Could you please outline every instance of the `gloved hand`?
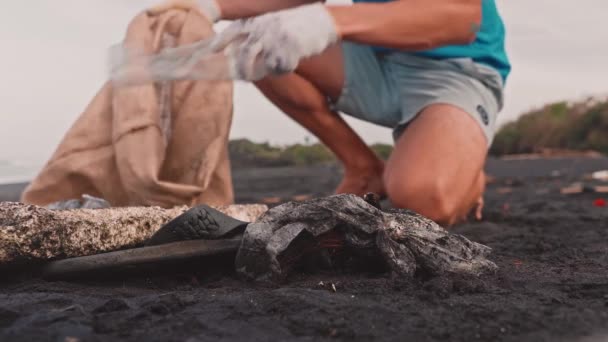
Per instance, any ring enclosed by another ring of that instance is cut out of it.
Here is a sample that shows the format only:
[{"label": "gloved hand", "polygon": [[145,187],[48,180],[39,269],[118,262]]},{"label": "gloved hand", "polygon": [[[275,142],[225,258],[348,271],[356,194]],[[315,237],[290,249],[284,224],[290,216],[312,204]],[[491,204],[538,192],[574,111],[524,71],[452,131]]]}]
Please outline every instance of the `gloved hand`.
[{"label": "gloved hand", "polygon": [[[132,85],[152,82],[183,80],[235,80],[256,81],[270,75],[278,75],[294,71],[302,59],[320,54],[340,39],[332,17],[324,5],[318,3],[271,13],[256,17],[236,21],[210,39],[172,49],[166,49],[155,55],[147,55],[123,46],[114,47],[110,52],[110,77],[116,85]],[[188,0],[170,0],[176,2]]]},{"label": "gloved hand", "polygon": [[228,57],[232,79],[255,81],[269,75],[276,75],[294,71],[302,59],[320,54],[330,46],[340,40],[333,18],[322,3],[317,3],[271,13],[248,19],[236,21],[217,37],[221,42],[220,46],[226,46],[225,53]]},{"label": "gloved hand", "polygon": [[172,9],[192,10],[196,11],[210,20],[210,22],[215,23],[221,19],[221,9],[215,0],[166,0],[166,1],[158,5],[147,10],[150,15],[157,15]]}]

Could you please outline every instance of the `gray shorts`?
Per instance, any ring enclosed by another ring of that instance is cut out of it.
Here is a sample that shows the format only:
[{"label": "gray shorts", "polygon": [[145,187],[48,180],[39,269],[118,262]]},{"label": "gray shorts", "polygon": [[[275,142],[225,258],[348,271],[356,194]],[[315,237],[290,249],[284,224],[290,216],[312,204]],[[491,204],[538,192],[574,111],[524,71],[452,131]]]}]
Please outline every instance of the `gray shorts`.
[{"label": "gray shorts", "polygon": [[469,58],[439,60],[417,56],[403,52],[378,53],[368,46],[346,42],[342,44],[345,62],[345,84],[339,99],[333,105],[335,110],[363,120],[393,129],[395,140],[405,128],[422,110],[433,104],[447,104],[455,106],[470,114],[479,124],[485,135],[489,146],[493,139],[497,116],[503,105],[503,80],[499,73],[490,67],[475,62]]}]

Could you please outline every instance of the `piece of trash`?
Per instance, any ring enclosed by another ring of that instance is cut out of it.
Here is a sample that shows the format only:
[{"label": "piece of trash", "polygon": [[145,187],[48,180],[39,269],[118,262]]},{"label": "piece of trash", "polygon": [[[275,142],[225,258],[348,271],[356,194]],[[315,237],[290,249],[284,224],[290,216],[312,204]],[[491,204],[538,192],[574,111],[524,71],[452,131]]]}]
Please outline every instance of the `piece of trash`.
[{"label": "piece of trash", "polygon": [[566,195],[583,193],[585,190],[584,184],[580,183],[574,183],[570,185],[561,189],[560,188],[560,193]]},{"label": "piece of trash", "polygon": [[508,194],[513,192],[513,189],[510,187],[499,187],[501,188],[497,188],[496,192],[499,194]]},{"label": "piece of trash", "polygon": [[311,195],[298,195],[294,196],[290,199],[293,201],[299,202],[304,201],[311,199],[312,199],[313,196]]},{"label": "piece of trash", "polygon": [[594,200],[593,205],[596,207],[606,207],[607,204],[605,199],[601,198],[597,198],[599,199]]},{"label": "piece of trash", "polygon": [[521,260],[517,260],[513,261],[513,264],[517,267],[519,267],[523,265],[523,261]]},{"label": "piece of trash", "polygon": [[589,186],[582,183],[573,183],[573,184],[564,188],[560,189],[561,194],[569,195],[573,194],[588,193],[608,193],[608,186]]},{"label": "piece of trash", "polygon": [[592,176],[592,179],[603,181],[608,181],[608,170],[600,170],[602,171],[597,171],[592,173],[591,178]]},{"label": "piece of trash", "polygon": [[330,283],[326,285],[323,281],[320,281],[317,285],[320,287],[330,290],[335,293],[337,292],[337,288],[335,284],[334,283]]},{"label": "piece of trash", "polygon": [[594,188],[596,193],[608,193],[608,186],[597,186]]},{"label": "piece of trash", "polygon": [[475,276],[496,271],[497,266],[487,258],[491,251],[489,247],[471,241],[463,236],[448,231],[428,219],[408,210],[393,210],[381,211],[360,197],[353,195],[336,195],[302,202],[289,202],[271,209],[256,221],[247,226],[235,262],[237,273],[245,278],[262,281],[283,281],[299,263],[316,256],[325,255],[327,250],[337,248],[358,258],[369,258],[379,263],[379,267],[388,267],[396,276],[411,277],[420,272],[432,276],[443,274],[464,274]]}]

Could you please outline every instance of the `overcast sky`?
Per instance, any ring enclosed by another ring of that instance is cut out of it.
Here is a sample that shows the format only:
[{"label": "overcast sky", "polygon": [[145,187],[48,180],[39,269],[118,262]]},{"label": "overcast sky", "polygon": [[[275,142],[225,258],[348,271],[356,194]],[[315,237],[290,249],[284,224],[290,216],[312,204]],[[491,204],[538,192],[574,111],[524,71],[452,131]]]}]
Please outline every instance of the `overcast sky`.
[{"label": "overcast sky", "polygon": [[[1,0],[0,5],[0,98],[0,160],[18,160],[28,163],[42,164],[50,155],[65,132],[100,88],[106,77],[105,61],[107,47],[122,40],[127,23],[139,11],[158,1],[151,0]],[[501,122],[512,120],[521,112],[553,100],[576,99],[584,96],[608,93],[608,28],[606,24],[608,0],[497,0],[507,26],[508,36],[508,49],[514,68],[507,87],[506,106],[500,117]],[[268,141],[281,144],[305,140],[307,133],[281,114],[250,85],[237,84],[235,99],[235,116],[232,137],[247,137],[257,141]],[[349,120],[368,142],[391,142],[389,130]]]}]

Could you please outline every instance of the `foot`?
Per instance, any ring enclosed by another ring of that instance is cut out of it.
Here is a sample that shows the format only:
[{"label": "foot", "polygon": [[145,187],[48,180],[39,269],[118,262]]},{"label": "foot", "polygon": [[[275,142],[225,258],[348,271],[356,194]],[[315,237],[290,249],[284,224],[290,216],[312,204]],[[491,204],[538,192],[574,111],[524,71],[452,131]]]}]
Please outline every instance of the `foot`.
[{"label": "foot", "polygon": [[365,169],[346,168],[344,174],[343,180],[335,191],[336,194],[356,194],[354,195],[362,196],[368,193],[373,193],[378,195],[383,199],[386,195],[386,191],[383,182],[383,174],[384,166],[383,163],[378,166],[372,167]]},{"label": "foot", "polygon": [[466,215],[462,216],[460,220],[452,223],[453,224],[463,223],[470,222],[472,218],[477,221],[481,221],[483,218],[483,212],[484,204],[485,204],[483,196],[480,196],[471,209],[467,213]]},{"label": "foot", "polygon": [[485,202],[484,201],[483,195],[476,201],[475,205],[474,209],[473,207],[474,216],[477,221],[481,221],[483,218],[483,210]]}]

